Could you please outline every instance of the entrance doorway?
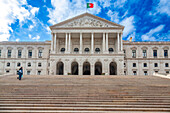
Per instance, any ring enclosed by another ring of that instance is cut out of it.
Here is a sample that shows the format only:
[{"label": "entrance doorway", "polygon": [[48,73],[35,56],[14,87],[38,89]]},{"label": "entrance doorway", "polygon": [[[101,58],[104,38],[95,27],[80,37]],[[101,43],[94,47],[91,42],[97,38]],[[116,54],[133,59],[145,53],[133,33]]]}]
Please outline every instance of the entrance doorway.
[{"label": "entrance doorway", "polygon": [[90,75],[90,63],[88,62],[84,62],[83,65],[83,75]]},{"label": "entrance doorway", "polygon": [[110,66],[110,75],[117,75],[117,64],[115,62],[111,62],[109,68]]},{"label": "entrance doorway", "polygon": [[72,62],[71,67],[71,74],[74,75],[78,75],[78,63],[76,62]]},{"label": "entrance doorway", "polygon": [[59,75],[63,75],[64,73],[64,63],[62,62],[58,62],[57,65],[56,74]]},{"label": "entrance doorway", "polygon": [[102,63],[100,62],[96,62],[95,65],[95,75],[101,75],[102,73]]}]

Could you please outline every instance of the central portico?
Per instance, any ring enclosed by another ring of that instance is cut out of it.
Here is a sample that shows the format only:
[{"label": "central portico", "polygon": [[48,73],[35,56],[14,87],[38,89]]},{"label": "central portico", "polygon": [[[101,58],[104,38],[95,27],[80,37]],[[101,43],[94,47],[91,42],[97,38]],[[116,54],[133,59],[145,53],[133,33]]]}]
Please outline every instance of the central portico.
[{"label": "central portico", "polygon": [[122,39],[122,35],[124,27],[120,25],[106,20],[88,13],[86,13],[70,19],[52,26],[50,27],[52,31],[51,51],[50,58],[50,74],[53,75],[102,75],[100,74],[107,75],[123,75],[124,73],[124,67],[123,69],[124,59]]}]

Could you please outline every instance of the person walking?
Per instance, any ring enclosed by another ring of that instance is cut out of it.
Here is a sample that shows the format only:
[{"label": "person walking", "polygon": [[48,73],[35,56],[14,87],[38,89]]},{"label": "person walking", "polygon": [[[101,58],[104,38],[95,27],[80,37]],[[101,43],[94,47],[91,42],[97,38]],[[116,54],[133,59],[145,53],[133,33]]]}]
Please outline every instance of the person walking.
[{"label": "person walking", "polygon": [[19,79],[20,81],[23,75],[23,69],[22,66],[19,70]]}]

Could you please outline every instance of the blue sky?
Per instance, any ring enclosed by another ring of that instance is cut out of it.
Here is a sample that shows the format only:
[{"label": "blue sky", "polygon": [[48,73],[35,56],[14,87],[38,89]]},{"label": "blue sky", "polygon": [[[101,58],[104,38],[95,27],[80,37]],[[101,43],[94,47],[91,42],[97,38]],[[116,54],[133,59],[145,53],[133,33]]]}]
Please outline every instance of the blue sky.
[{"label": "blue sky", "polygon": [[0,41],[40,41],[51,40],[51,32],[49,26],[81,14],[86,13],[86,2],[94,3],[94,8],[88,10],[88,12],[97,16],[125,26],[123,34],[123,40],[129,40],[130,37],[133,37],[133,41],[170,41],[170,2],[167,0],[0,0]]}]

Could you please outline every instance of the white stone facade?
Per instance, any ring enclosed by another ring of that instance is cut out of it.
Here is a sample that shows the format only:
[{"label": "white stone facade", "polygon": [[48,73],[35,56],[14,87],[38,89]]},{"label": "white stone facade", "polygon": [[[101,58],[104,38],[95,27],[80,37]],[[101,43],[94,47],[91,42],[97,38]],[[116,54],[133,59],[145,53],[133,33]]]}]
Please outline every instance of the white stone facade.
[{"label": "white stone facade", "polygon": [[57,24],[50,27],[52,32],[52,40],[44,42],[0,42],[0,73],[12,73],[16,74],[19,67],[23,66],[24,70],[24,74],[28,74],[35,75],[39,74],[42,75],[151,75],[155,72],[164,73],[169,73],[170,71],[169,64],[170,66],[170,42],[136,42],[122,41],[122,37],[124,26],[122,26],[90,14],[86,13],[81,15]]}]

